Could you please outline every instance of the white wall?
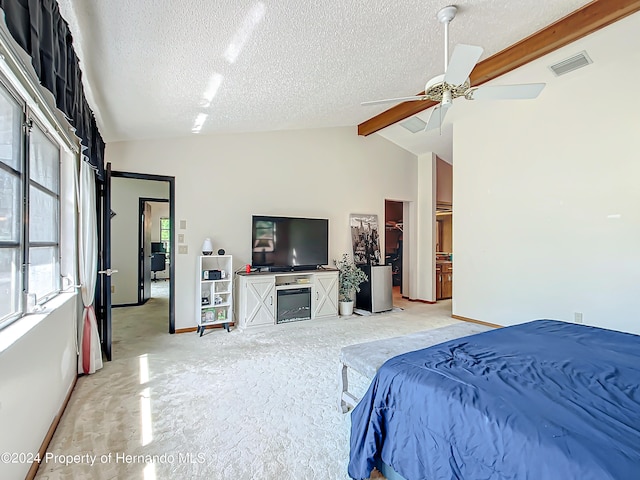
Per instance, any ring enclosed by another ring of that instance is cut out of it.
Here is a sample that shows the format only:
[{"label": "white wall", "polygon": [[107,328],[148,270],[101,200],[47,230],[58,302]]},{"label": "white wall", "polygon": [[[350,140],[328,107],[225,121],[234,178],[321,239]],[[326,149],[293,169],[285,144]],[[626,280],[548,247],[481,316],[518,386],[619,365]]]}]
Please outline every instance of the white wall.
[{"label": "white wall", "polygon": [[419,186],[416,210],[416,219],[415,240],[411,243],[415,244],[415,262],[410,276],[413,289],[410,298],[432,301],[436,301],[435,282],[435,224],[436,194],[435,188],[436,182],[436,166],[437,158],[434,153],[418,156],[418,173],[417,178]]},{"label": "white wall", "polygon": [[[54,311],[49,314],[28,315],[0,331],[0,423],[2,431],[0,438],[0,452],[34,453],[38,451],[76,376],[77,362],[75,336],[76,302],[77,296],[73,294],[62,294],[47,304],[47,308]],[[24,479],[31,464],[10,463],[0,462],[0,479]]]},{"label": "white wall", "polygon": [[[234,257],[234,269],[250,262],[251,214],[265,214],[329,218],[330,259],[338,258],[343,252],[351,252],[349,229],[349,213],[373,213],[384,219],[384,198],[415,201],[417,188],[417,168],[415,156],[377,136],[359,137],[355,127],[337,128],[207,136],[191,136],[182,138],[113,143],[107,145],[106,160],[112,162],[115,170],[176,176],[176,235],[184,234],[189,254],[176,254],[176,329],[196,326],[195,303],[196,262],[204,237],[212,237],[214,251],[223,248]],[[180,229],[180,220],[186,220],[187,229]]]},{"label": "white wall", "polygon": [[[39,450],[52,423],[59,412],[76,376],[77,368],[77,340],[76,323],[79,299],[75,293],[63,293],[45,304],[45,313],[31,314],[19,319],[0,331],[0,437],[0,452],[35,453]],[[74,178],[77,162],[75,156],[65,149],[61,149],[61,193],[60,272],[74,283],[77,276],[77,255],[75,235],[76,221],[76,211]],[[24,478],[32,464],[1,462],[0,467],[0,479]]]},{"label": "white wall", "polygon": [[[164,181],[143,180],[118,177],[112,177],[112,209],[116,214],[111,221],[111,262],[112,268],[119,271],[111,277],[112,290],[112,305],[138,303],[138,256],[139,198],[169,198],[169,183]],[[124,169],[113,165],[113,170],[128,171]]]},{"label": "white wall", "polygon": [[640,51],[632,40],[640,27],[640,14],[636,14],[536,62],[546,66],[586,49],[594,64],[555,79],[550,72],[534,79],[526,66],[494,83],[522,83],[530,81],[545,81],[548,85],[537,100],[517,102],[469,102],[454,129],[454,234],[455,268],[453,300],[454,314],[504,325],[515,324],[539,318],[548,318],[573,321],[574,312],[582,312],[586,324],[640,333],[638,285],[640,281],[640,98],[634,91],[634,79],[640,78]]}]

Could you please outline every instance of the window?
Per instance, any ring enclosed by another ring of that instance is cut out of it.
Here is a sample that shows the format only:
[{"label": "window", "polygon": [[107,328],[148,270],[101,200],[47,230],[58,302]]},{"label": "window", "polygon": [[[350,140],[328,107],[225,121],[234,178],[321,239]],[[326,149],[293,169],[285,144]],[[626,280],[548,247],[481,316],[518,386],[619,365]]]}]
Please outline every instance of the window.
[{"label": "window", "polygon": [[22,141],[21,128],[23,116],[23,110],[21,106],[9,93],[5,88],[0,88],[0,321],[18,315],[22,308],[20,295],[22,287],[21,273],[22,253],[22,191],[23,178]]},{"label": "window", "polygon": [[168,254],[170,250],[170,219],[162,217],[160,220],[160,239],[164,246],[166,254]]},{"label": "window", "polygon": [[[0,83],[0,327],[7,325],[10,321],[21,316],[26,310],[25,299],[27,294],[35,295],[37,303],[42,303],[58,293],[60,289],[59,245],[60,203],[59,197],[60,173],[60,147],[45,134],[42,127],[32,120],[25,105],[4,86]],[[30,128],[23,128],[26,123]]]},{"label": "window", "polygon": [[60,223],[59,190],[60,151],[58,145],[51,141],[37,125],[33,124],[29,137],[29,207],[28,280],[28,294],[35,294],[38,301],[43,301],[58,293],[60,285],[59,258],[59,227]]}]

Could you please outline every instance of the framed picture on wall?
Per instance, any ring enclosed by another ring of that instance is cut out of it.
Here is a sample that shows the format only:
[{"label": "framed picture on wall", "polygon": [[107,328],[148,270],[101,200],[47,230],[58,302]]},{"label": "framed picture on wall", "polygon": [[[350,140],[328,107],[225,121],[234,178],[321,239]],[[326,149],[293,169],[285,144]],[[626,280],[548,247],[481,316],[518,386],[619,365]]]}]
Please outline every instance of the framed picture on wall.
[{"label": "framed picture on wall", "polygon": [[350,214],[350,229],[352,241],[354,262],[359,265],[379,265],[381,260],[380,243],[378,220],[377,214]]}]

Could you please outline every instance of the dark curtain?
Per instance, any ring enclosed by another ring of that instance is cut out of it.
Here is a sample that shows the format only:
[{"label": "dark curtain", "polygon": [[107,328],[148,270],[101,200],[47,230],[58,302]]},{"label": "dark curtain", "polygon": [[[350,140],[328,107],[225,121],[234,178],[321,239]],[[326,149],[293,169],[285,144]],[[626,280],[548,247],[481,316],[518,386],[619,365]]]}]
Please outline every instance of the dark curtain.
[{"label": "dark curtain", "polygon": [[104,142],[98,130],[95,118],[85,98],[82,83],[82,73],[72,43],[72,38],[67,24],[60,14],[56,0],[0,0],[0,7],[4,12],[8,30],[16,41],[31,57],[31,62],[42,85],[52,93],[55,99],[57,108],[65,113],[85,148],[83,154],[87,156],[90,164],[96,168],[98,177],[103,180],[104,168]]}]

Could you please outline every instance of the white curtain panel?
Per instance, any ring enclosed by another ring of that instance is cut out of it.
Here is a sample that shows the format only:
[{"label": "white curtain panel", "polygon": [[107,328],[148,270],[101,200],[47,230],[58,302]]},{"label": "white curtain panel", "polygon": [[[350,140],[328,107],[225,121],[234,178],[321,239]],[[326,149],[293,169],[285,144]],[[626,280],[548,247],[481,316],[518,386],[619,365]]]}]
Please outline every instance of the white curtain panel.
[{"label": "white curtain panel", "polygon": [[79,253],[81,293],[84,306],[82,321],[80,327],[81,337],[78,368],[78,373],[91,374],[103,367],[102,355],[96,316],[93,303],[97,276],[97,262],[98,248],[96,206],[95,173],[91,166],[85,161],[81,161],[80,172],[79,199]]},{"label": "white curtain panel", "polygon": [[[79,283],[78,234],[78,217],[79,191],[78,167],[79,155],[65,148],[61,148],[61,161],[60,212],[61,216],[60,221],[61,230],[60,235],[60,272],[63,278],[62,289],[68,292],[77,291],[75,286]],[[77,308],[78,314],[75,321],[72,325],[77,356],[79,352],[79,336],[80,312],[78,301]]]}]

